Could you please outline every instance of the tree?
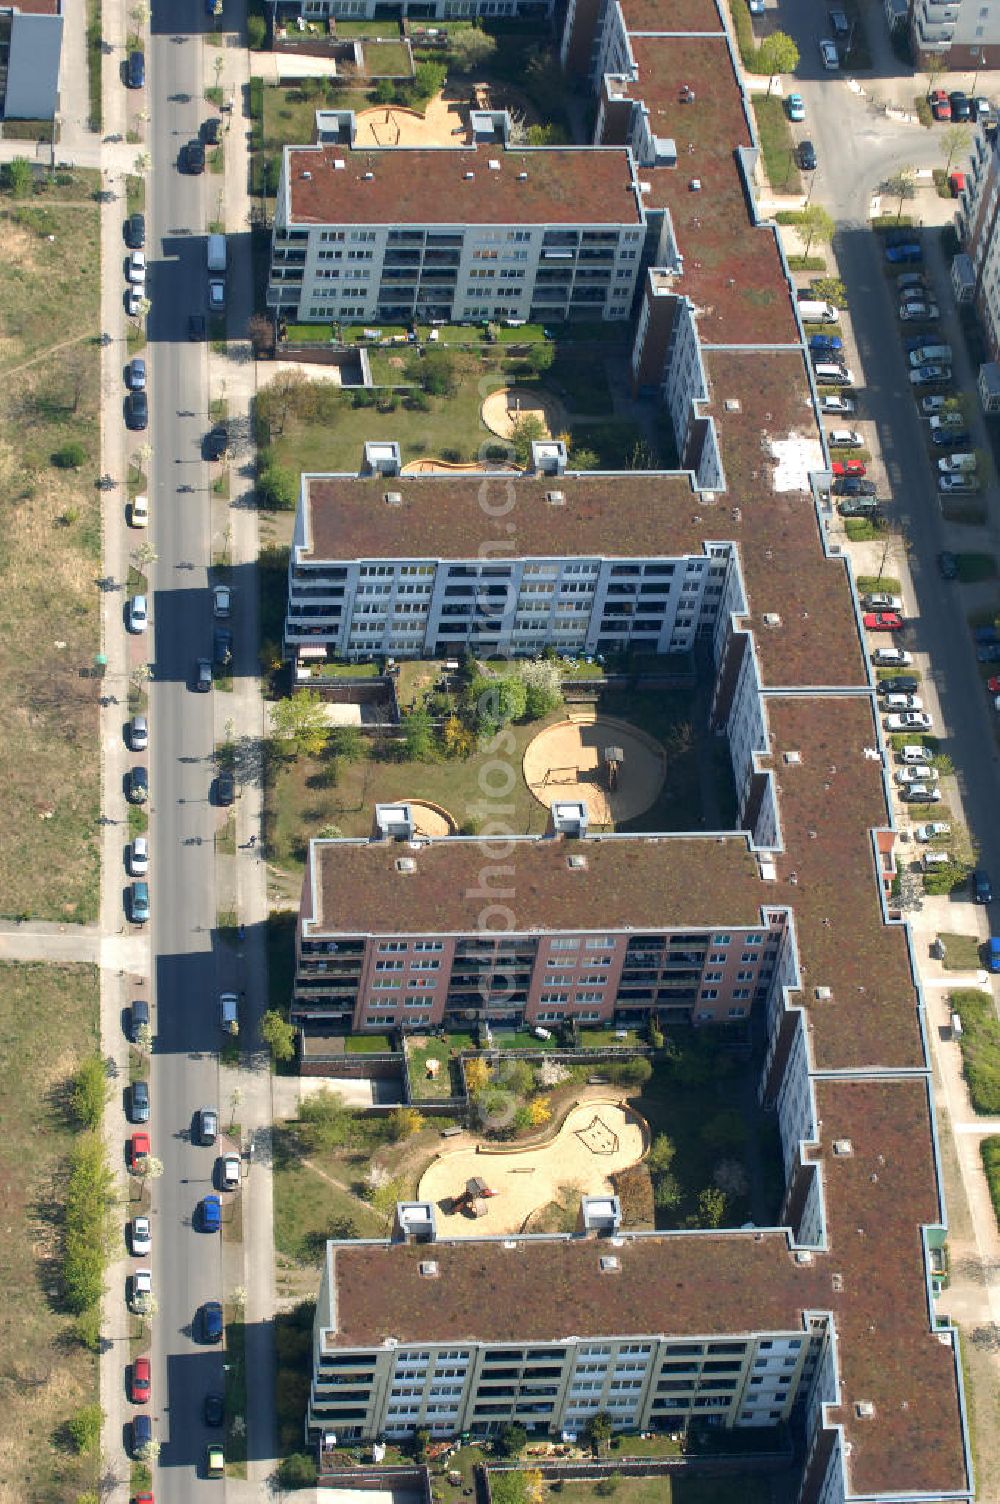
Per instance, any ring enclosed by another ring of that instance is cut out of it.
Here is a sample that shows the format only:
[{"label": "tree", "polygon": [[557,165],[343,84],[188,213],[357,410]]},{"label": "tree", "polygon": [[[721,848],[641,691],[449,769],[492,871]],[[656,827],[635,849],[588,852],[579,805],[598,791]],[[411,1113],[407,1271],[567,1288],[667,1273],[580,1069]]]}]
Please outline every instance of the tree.
[{"label": "tree", "polygon": [[822,205],[810,203],[802,210],[798,228],[800,236],[804,237],[804,246],[803,255],[807,257],[814,241],[822,246],[831,243],[835,230],[835,220]]},{"label": "tree", "polygon": [[607,1412],[599,1411],[589,1418],[584,1429],[584,1438],[591,1447],[595,1455],[599,1455],[602,1449],[606,1447],[610,1440],[613,1433],[613,1422],[611,1417]]},{"label": "tree", "polygon": [[392,79],[382,78],[376,82],[373,92],[373,100],[376,105],[388,106],[394,103],[396,95],[396,86]]},{"label": "tree", "polygon": [[536,413],[529,412],[516,417],[511,425],[509,441],[514,451],[515,462],[525,469],[531,461],[531,444],[546,439],[547,433],[545,425]]},{"label": "tree", "polygon": [[255,313],[250,316],[247,325],[247,334],[251,342],[255,356],[260,357],[273,355],[275,342],[275,329],[273,320],[262,313]]},{"label": "tree", "polygon": [[500,1457],[510,1458],[515,1457],[524,1450],[528,1439],[527,1431],[524,1427],[516,1423],[509,1422],[502,1426],[496,1437],[493,1445],[494,1453]]},{"label": "tree", "polygon": [[450,33],[449,46],[452,60],[456,68],[463,71],[470,71],[481,67],[496,51],[496,40],[476,25]]},{"label": "tree", "polygon": [[315,1487],[318,1473],[317,1464],[312,1455],[304,1453],[294,1453],[283,1458],[278,1465],[277,1475],[279,1484],[286,1490],[294,1490]]},{"label": "tree", "polygon": [[370,1191],[369,1203],[373,1211],[387,1227],[393,1216],[397,1202],[406,1195],[406,1182],[400,1178],[391,1178]]},{"label": "tree", "polygon": [[298,485],[293,471],[270,463],[261,471],[257,479],[257,492],[259,504],[267,510],[284,511],[291,511],[296,508],[298,497]]},{"label": "tree", "polygon": [[555,361],[555,347],[550,341],[539,341],[532,344],[526,358],[527,364],[535,375],[540,376],[549,371]]},{"label": "tree", "polygon": [[950,171],[952,161],[955,156],[967,153],[972,143],[972,131],[968,125],[961,123],[953,123],[946,128],[943,134],[942,144],[946,151],[946,159],[945,172]]},{"label": "tree", "polygon": [[636,1057],[620,1063],[616,1062],[607,1067],[607,1074],[613,1081],[623,1084],[635,1086],[642,1086],[648,1082],[652,1074],[652,1066],[649,1060],[643,1057]]},{"label": "tree", "polygon": [[896,218],[898,223],[902,214],[902,208],[904,201],[912,200],[915,196],[914,170],[912,166],[903,166],[898,169],[896,174],[885,181],[882,186],[883,191],[898,199]]},{"label": "tree", "polygon": [[519,721],[524,718],[527,704],[527,688],[521,675],[516,673],[502,678],[499,682],[499,705],[501,724]]},{"label": "tree", "polygon": [[278,1010],[268,1009],[260,1020],[259,1030],[261,1039],[269,1048],[274,1061],[278,1062],[291,1060],[295,1054],[295,1028]]},{"label": "tree", "polygon": [[7,164],[5,175],[7,185],[15,198],[23,198],[30,192],[33,184],[33,174],[30,162],[26,158],[16,157]]},{"label": "tree", "polygon": [[654,1181],[653,1199],[656,1207],[665,1210],[676,1206],[681,1199],[682,1193],[679,1181],[672,1171],[668,1170],[655,1176]]},{"label": "tree", "polygon": [[457,715],[453,714],[446,719],[442,728],[441,736],[442,746],[448,756],[467,757],[475,750],[475,736],[461,721]]},{"label": "tree", "polygon": [[80,469],[87,461],[87,452],[82,444],[74,441],[63,445],[52,454],[51,459],[52,463],[56,468],[65,469]]},{"label": "tree", "polygon": [[350,1138],[353,1126],[352,1115],[340,1094],[324,1088],[301,1103],[299,1113],[302,1136],[310,1150],[328,1150],[343,1147]]},{"label": "tree", "polygon": [[365,751],[365,739],[358,726],[342,725],[333,728],[328,735],[327,750],[333,755],[342,759],[346,762],[354,762],[361,758]]},{"label": "tree", "polygon": [[558,663],[547,660],[520,663],[518,671],[526,690],[524,718],[530,721],[541,718],[558,708],[563,700],[560,671]]},{"label": "tree", "polygon": [[740,1149],[745,1144],[747,1136],[747,1127],[742,1113],[737,1108],[727,1108],[716,1114],[703,1124],[700,1137],[708,1148],[721,1153],[732,1152]]},{"label": "tree", "polygon": [[447,67],[443,64],[428,60],[418,64],[415,70],[412,85],[412,92],[417,100],[424,102],[430,99],[442,90],[447,76]]},{"label": "tree", "polygon": [[468,1094],[472,1096],[482,1092],[490,1082],[490,1071],[486,1060],[479,1056],[465,1061],[465,1083]]},{"label": "tree", "polygon": [[928,53],[924,70],[928,79],[928,94],[933,92],[942,74],[946,71],[947,63],[943,54],[936,52]]},{"label": "tree", "polygon": [[587,447],[573,448],[569,452],[568,461],[569,469],[573,471],[592,471],[600,468],[600,457],[596,451]]},{"label": "tree", "polygon": [[264,16],[251,14],[247,18],[247,24],[248,46],[250,50],[263,50],[266,41],[267,24]]},{"label": "tree", "polygon": [[502,1070],[502,1079],[503,1085],[520,1097],[527,1097],[535,1087],[535,1078],[533,1068],[527,1060],[517,1059],[506,1063]]},{"label": "tree", "polygon": [[71,1107],[75,1118],[84,1127],[94,1129],[99,1127],[109,1092],[105,1063],[101,1056],[95,1052],[84,1059],[74,1076],[70,1099]]},{"label": "tree", "polygon": [[402,741],[403,758],[408,761],[423,761],[430,757],[433,749],[431,719],[426,709],[422,707],[418,707],[401,718],[400,727],[403,734]]},{"label": "tree", "polygon": [[423,357],[417,356],[407,365],[406,374],[419,382],[425,391],[433,396],[452,396],[457,390],[457,381],[454,357],[448,350],[438,347],[427,351]]},{"label": "tree", "polygon": [[96,1451],[99,1447],[101,1430],[104,1414],[99,1404],[94,1403],[83,1406],[75,1412],[67,1424],[67,1429],[76,1451],[80,1454]]},{"label": "tree", "polygon": [[295,754],[317,756],[326,745],[328,727],[323,700],[318,691],[303,689],[273,704],[271,715],[272,733],[278,741],[290,744]]},{"label": "tree", "polygon": [[389,1131],[391,1138],[395,1141],[400,1141],[408,1139],[420,1131],[424,1125],[424,1119],[421,1113],[415,1108],[411,1106],[399,1106],[389,1116]]},{"label": "tree", "polygon": [[757,52],[757,70],[772,76],[767,90],[770,95],[774,75],[794,72],[798,64],[800,56],[798,48],[792,38],[782,31],[775,31],[767,36],[762,42]]},{"label": "tree", "polygon": [[552,1116],[552,1109],[546,1097],[537,1096],[528,1105],[529,1119],[531,1126],[541,1126],[549,1122]]},{"label": "tree", "polygon": [[715,1186],[710,1186],[703,1189],[698,1198],[698,1225],[717,1229],[722,1224],[726,1210],[726,1197],[723,1191]]},{"label": "tree", "polygon": [[665,1173],[670,1170],[676,1154],[676,1147],[672,1140],[665,1134],[658,1134],[653,1140],[647,1156],[647,1164],[650,1171],[653,1175]]}]

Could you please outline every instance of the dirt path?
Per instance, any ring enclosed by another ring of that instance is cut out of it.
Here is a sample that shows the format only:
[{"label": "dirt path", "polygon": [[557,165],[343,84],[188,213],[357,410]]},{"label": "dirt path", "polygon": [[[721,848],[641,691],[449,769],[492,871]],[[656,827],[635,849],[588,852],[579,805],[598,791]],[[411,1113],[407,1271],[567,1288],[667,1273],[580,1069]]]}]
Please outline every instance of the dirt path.
[{"label": "dirt path", "polygon": [[8,368],[0,368],[0,376],[8,377],[19,373],[48,358],[53,354],[80,343],[84,340],[93,337],[92,331],[88,330],[73,337],[46,348],[28,360],[14,367]]}]

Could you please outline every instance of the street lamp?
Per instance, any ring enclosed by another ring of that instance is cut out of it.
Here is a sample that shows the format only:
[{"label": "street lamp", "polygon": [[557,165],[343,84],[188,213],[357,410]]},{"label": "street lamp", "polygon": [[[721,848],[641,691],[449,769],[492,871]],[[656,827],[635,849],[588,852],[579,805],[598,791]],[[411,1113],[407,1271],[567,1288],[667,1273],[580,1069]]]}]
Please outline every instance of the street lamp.
[{"label": "street lamp", "polygon": [[973,98],[975,97],[977,81],[978,81],[978,73],[983,64],[983,53],[981,47],[976,47],[973,54],[975,59],[975,70],[970,93]]}]

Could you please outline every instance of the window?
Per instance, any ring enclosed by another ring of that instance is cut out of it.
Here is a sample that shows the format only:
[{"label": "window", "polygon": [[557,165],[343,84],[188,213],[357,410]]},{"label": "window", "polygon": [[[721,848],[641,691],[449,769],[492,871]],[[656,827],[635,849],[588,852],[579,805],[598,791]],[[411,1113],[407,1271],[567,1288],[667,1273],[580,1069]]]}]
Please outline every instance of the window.
[{"label": "window", "polygon": [[[714,1000],[718,998],[718,989],[713,988],[702,989],[701,996],[703,1000]],[[711,1016],[710,1014],[703,1016]]]},{"label": "window", "polygon": [[580,941],[578,937],[554,937],[550,943],[551,950],[574,950],[579,947]]}]

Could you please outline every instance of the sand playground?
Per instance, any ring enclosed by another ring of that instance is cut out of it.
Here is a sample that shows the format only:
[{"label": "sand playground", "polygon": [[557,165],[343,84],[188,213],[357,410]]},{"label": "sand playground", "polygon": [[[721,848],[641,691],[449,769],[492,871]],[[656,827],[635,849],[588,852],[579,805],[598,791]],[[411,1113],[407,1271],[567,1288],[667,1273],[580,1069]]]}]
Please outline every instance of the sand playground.
[{"label": "sand playground", "polygon": [[[658,741],[628,723],[584,709],[571,713],[570,718],[544,729],[528,744],[523,757],[523,777],[533,796],[549,809],[557,801],[585,802],[592,824],[614,827],[638,816],[654,804],[665,779],[666,754]],[[606,755],[613,751],[620,755],[612,776]]]}]

